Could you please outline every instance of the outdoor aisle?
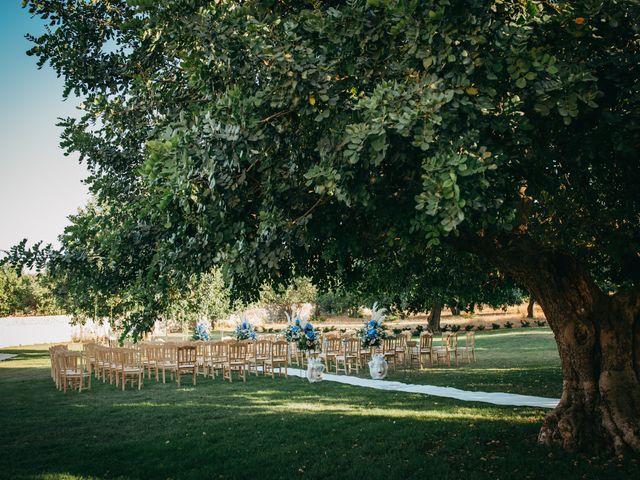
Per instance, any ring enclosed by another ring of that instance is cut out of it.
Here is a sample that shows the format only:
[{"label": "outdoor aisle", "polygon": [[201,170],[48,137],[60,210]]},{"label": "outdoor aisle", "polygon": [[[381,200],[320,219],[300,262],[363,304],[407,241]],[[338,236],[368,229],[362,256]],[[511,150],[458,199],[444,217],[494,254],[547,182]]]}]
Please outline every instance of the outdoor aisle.
[{"label": "outdoor aisle", "polygon": [[[375,380],[344,375],[324,374],[323,379],[327,381],[382,390],[424,394],[442,397],[452,398],[465,401],[482,402],[506,406],[523,406],[549,408],[555,408],[560,399],[496,392],[465,391],[456,388],[427,385],[409,384],[395,381]],[[289,368],[288,373],[293,376],[306,378],[306,370]]]}]

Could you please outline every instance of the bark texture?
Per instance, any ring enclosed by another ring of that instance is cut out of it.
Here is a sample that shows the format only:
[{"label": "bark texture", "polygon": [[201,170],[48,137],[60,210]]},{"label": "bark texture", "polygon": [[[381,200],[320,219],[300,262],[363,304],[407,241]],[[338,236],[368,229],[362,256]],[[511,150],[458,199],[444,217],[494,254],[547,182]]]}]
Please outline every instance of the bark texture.
[{"label": "bark texture", "polygon": [[546,252],[530,242],[522,242],[514,246],[485,245],[484,253],[525,285],[542,308],[555,336],[563,370],[563,392],[560,403],[544,420],[538,439],[542,444],[557,444],[570,451],[594,451],[611,450],[619,455],[629,450],[640,452],[640,291],[636,289],[614,294],[603,292],[594,282],[575,257],[557,252]]},{"label": "bark texture", "polygon": [[528,304],[527,309],[527,318],[534,318],[534,312],[535,298],[531,295],[530,295]]},{"label": "bark texture", "polygon": [[443,304],[439,301],[434,301],[428,317],[428,330],[433,333],[439,332],[441,328],[440,326],[441,314]]}]

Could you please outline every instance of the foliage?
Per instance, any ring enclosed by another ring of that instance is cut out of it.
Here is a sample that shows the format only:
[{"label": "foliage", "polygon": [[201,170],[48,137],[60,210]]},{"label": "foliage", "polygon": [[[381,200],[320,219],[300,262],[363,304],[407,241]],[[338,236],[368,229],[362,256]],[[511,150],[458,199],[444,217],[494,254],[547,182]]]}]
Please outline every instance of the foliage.
[{"label": "foliage", "polygon": [[59,307],[52,294],[50,286],[50,280],[47,274],[34,275],[32,274],[23,274],[19,277],[15,271],[7,266],[4,266],[0,268],[0,316],[29,315],[55,315],[63,313],[63,310]]},{"label": "foliage", "polygon": [[492,323],[491,325],[492,329],[496,330],[501,328],[501,325],[497,323]]},{"label": "foliage", "polygon": [[164,316],[194,323],[201,319],[206,319],[213,325],[218,321],[224,319],[236,309],[232,306],[229,289],[225,286],[221,271],[217,269],[209,273],[192,276],[184,289],[173,291],[172,302],[164,311]]},{"label": "foliage", "polygon": [[316,298],[317,305],[321,313],[331,315],[346,315],[352,317],[360,316],[359,309],[361,304],[363,304],[361,297],[354,289],[347,289],[343,287],[332,290],[324,291],[320,291]]},{"label": "foliage", "polygon": [[509,321],[508,321],[504,323],[504,327],[508,329],[514,328],[513,327],[513,323]]},{"label": "foliage", "polygon": [[473,331],[474,326],[470,324],[468,324],[464,326],[464,330],[467,332],[471,331],[472,329]]},{"label": "foliage", "polygon": [[294,315],[295,308],[300,305],[306,303],[315,303],[317,294],[317,290],[308,277],[295,277],[289,285],[272,286],[267,284],[263,285],[260,291],[260,303],[265,306],[270,307],[274,307],[277,309],[275,317],[278,319],[284,316]]},{"label": "foliage", "polygon": [[541,320],[536,320],[535,322],[538,327],[542,327],[546,326],[546,322]]},{"label": "foliage", "polygon": [[485,326],[481,324],[476,327],[476,328],[478,331],[482,331],[485,330]]},{"label": "foliage", "polygon": [[522,320],[520,321],[522,329],[523,328],[527,328],[531,326],[531,322],[530,321]]}]

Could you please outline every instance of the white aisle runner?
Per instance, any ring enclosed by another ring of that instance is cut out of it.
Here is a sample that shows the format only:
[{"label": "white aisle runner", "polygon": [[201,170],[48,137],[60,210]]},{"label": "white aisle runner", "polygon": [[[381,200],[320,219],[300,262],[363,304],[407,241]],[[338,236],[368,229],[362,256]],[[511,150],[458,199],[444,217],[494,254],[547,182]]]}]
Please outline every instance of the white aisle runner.
[{"label": "white aisle runner", "polygon": [[[523,406],[549,408],[555,408],[560,399],[496,392],[479,392],[461,390],[456,388],[427,385],[410,384],[394,381],[368,379],[344,375],[324,374],[323,379],[327,381],[381,390],[424,394],[461,400],[465,401],[482,402],[506,406]],[[287,372],[291,375],[306,378],[306,371],[290,367]]]}]

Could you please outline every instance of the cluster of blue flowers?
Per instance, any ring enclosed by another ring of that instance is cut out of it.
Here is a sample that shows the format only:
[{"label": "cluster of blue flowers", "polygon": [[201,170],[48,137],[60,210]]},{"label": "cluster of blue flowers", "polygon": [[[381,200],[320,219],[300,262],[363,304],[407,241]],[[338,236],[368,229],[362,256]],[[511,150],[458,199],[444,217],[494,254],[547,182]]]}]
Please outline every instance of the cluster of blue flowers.
[{"label": "cluster of blue flowers", "polygon": [[257,337],[257,335],[253,328],[252,324],[245,320],[238,324],[235,329],[234,334],[237,340],[255,340]]},{"label": "cluster of blue flowers", "polygon": [[358,332],[359,337],[363,348],[367,348],[373,346],[379,346],[382,339],[386,337],[386,333],[383,326],[381,322],[373,319],[366,323]]},{"label": "cluster of blue flowers", "polygon": [[209,341],[210,337],[206,323],[203,321],[201,321],[197,323],[196,327],[195,336],[196,340],[198,340]]},{"label": "cluster of blue flowers", "polygon": [[290,342],[298,342],[302,336],[303,332],[300,319],[296,317],[295,323],[288,325],[284,332],[285,339]]},{"label": "cluster of blue flowers", "polygon": [[316,350],[319,345],[319,337],[315,331],[313,326],[309,321],[304,327],[301,335],[298,341],[298,348],[303,351],[308,350]]}]

